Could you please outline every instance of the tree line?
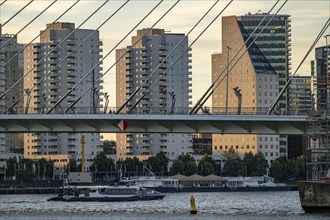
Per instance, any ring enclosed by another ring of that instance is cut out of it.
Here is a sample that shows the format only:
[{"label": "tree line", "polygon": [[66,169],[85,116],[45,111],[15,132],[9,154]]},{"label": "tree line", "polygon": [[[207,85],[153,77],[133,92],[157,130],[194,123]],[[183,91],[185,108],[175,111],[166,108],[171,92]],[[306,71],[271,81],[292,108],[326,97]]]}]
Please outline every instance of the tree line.
[{"label": "tree line", "polygon": [[[272,162],[272,166],[268,167],[267,161],[261,152],[254,154],[252,152],[246,153],[242,158],[235,149],[230,149],[224,152],[224,161],[219,162],[214,160],[210,155],[203,155],[198,162],[190,155],[180,155],[173,161],[171,167],[169,160],[166,155],[162,152],[150,157],[145,161],[141,161],[136,157],[129,157],[122,160],[115,161],[107,156],[104,152],[98,154],[90,167],[90,171],[96,173],[96,175],[102,176],[102,173],[111,173],[114,175],[123,174],[125,177],[137,175],[150,175],[151,171],[155,176],[167,176],[181,174],[187,176],[197,174],[204,176],[212,174],[223,176],[260,176],[264,175],[270,171],[269,174],[277,180],[300,180],[306,178],[305,157],[300,157],[295,160],[289,160],[284,157],[280,157]],[[53,161],[47,160],[43,158],[38,160],[36,164],[31,165],[28,160],[18,160],[14,157],[7,160],[6,169],[6,173],[7,179],[11,179],[14,175],[19,180],[29,182],[36,179],[52,179],[54,166]],[[65,172],[81,172],[81,164],[74,160],[70,160],[65,168]]]}]

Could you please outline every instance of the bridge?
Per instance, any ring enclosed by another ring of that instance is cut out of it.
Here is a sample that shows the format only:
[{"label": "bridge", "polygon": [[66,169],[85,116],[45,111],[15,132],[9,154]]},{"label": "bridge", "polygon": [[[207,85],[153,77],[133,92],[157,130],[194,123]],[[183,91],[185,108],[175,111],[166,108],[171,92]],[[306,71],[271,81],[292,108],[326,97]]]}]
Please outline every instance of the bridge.
[{"label": "bridge", "polygon": [[213,112],[200,112],[199,114],[189,115],[189,110],[181,111],[177,111],[173,114],[161,113],[161,109],[151,111],[150,108],[148,113],[137,112],[129,114],[116,114],[111,112],[106,114],[102,111],[91,113],[87,111],[77,111],[65,114],[64,113],[44,114],[40,113],[32,114],[0,114],[0,132],[6,133],[11,132],[19,133],[36,132],[44,132],[48,133],[52,132],[97,133],[122,133],[123,131],[118,124],[123,120],[128,125],[125,132],[130,133],[207,133],[232,134],[307,134],[306,124],[308,119],[307,115],[267,115],[259,113],[239,115],[233,114],[226,115]]}]

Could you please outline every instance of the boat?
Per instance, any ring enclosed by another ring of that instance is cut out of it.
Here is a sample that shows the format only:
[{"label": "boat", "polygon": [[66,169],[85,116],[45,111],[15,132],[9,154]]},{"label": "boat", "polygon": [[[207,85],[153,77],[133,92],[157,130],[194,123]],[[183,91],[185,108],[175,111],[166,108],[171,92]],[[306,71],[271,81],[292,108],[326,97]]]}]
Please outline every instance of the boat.
[{"label": "boat", "polygon": [[125,186],[120,185],[118,186],[64,186],[64,193],[58,195],[58,196],[49,199],[46,201],[58,201],[73,202],[77,201],[82,202],[116,202],[127,201],[150,200],[159,200],[164,199],[165,195],[159,192],[154,190],[136,186],[125,185]]}]

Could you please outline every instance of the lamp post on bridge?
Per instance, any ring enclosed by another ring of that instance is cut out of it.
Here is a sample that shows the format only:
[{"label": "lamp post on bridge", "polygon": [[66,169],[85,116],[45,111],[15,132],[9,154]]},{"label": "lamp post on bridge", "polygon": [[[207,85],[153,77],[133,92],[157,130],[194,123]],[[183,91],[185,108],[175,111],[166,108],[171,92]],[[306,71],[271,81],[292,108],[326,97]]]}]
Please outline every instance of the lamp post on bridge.
[{"label": "lamp post on bridge", "polygon": [[241,110],[242,98],[241,89],[238,88],[240,87],[236,87],[232,89],[234,90],[234,92],[238,99],[238,105],[237,114],[239,115],[241,114]]}]

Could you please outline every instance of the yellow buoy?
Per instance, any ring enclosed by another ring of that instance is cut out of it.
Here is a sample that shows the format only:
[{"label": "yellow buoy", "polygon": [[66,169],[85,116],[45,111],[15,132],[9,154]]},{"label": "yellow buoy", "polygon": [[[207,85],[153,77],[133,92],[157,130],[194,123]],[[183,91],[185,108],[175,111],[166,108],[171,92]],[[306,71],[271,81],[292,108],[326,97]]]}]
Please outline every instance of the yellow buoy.
[{"label": "yellow buoy", "polygon": [[190,200],[190,214],[197,214],[197,208],[196,210],[195,200],[193,195],[191,195]]}]

